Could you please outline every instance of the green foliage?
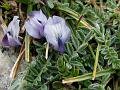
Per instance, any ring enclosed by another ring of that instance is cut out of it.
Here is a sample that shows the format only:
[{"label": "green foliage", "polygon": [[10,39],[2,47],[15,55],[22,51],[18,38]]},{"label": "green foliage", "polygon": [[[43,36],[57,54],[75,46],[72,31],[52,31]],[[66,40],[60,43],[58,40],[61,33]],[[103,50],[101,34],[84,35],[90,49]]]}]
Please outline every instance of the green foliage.
[{"label": "green foliage", "polygon": [[47,0],[47,3],[50,8],[53,8],[54,7],[53,0]]},{"label": "green foliage", "polygon": [[27,4],[35,4],[35,1],[37,0],[18,0],[16,1],[22,3]]},{"label": "green foliage", "polygon": [[[33,3],[33,7],[37,6],[41,6],[41,8],[48,16],[52,14],[56,14],[61,16],[65,18],[67,23],[67,24],[71,29],[72,34],[69,41],[65,44],[65,51],[64,53],[60,53],[50,48],[49,51],[49,57],[47,61],[44,56],[45,52],[45,44],[41,41],[34,40],[33,43],[35,47],[37,54],[32,61],[25,70],[22,74],[18,75],[18,79],[17,77],[16,80],[11,83],[9,90],[111,90],[115,87],[109,84],[111,84],[112,83],[113,77],[118,73],[114,71],[119,71],[120,69],[120,45],[119,47],[120,41],[120,27],[119,22],[120,24],[119,17],[120,19],[119,13],[114,12],[115,8],[119,8],[119,3],[117,3],[113,0],[107,0],[106,2],[102,2],[107,6],[105,6],[101,8],[100,6],[97,8],[90,3],[86,2],[83,0],[46,0],[44,1],[45,5],[42,6],[42,5],[33,1],[29,0],[17,0],[18,2],[26,4]],[[91,80],[94,62],[95,61],[95,57],[96,49],[99,42],[101,44],[101,48],[99,54],[98,66],[97,71],[96,78],[94,82]],[[63,84],[61,81],[64,79],[70,78],[71,77],[76,77],[72,79],[74,81],[77,76],[77,82],[67,84]],[[90,27],[90,28],[86,27],[84,23],[82,22],[87,21]],[[80,16],[83,16],[81,20],[80,21]],[[38,9],[38,7],[35,8]]]},{"label": "green foliage", "polygon": [[92,84],[87,88],[90,90],[105,90],[103,85],[101,85],[97,83],[93,84]]}]

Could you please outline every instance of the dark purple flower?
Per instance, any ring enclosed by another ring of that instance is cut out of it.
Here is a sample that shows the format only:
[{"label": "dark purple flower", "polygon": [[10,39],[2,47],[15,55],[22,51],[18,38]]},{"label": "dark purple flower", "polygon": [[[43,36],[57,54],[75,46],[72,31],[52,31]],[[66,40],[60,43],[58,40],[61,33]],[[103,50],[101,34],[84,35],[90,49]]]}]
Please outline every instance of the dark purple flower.
[{"label": "dark purple flower", "polygon": [[14,16],[13,20],[9,23],[8,27],[4,30],[4,36],[2,40],[3,47],[4,46],[12,46],[21,45],[21,44],[18,38],[20,28],[19,25],[20,19],[19,21],[18,16]]},{"label": "dark purple flower", "polygon": [[48,43],[52,44],[55,50],[59,50],[57,51],[63,52],[64,50],[64,43],[69,39],[71,32],[69,28],[66,24],[64,19],[58,16],[52,16],[54,17],[49,17],[49,18],[45,26],[44,31],[44,35]]},{"label": "dark purple flower", "polygon": [[28,14],[28,18],[25,22],[25,26],[26,30],[31,37],[32,35],[32,37],[40,39],[42,36],[43,38],[44,26],[47,21],[47,18],[43,13],[41,10],[39,11],[32,11],[32,12]]}]

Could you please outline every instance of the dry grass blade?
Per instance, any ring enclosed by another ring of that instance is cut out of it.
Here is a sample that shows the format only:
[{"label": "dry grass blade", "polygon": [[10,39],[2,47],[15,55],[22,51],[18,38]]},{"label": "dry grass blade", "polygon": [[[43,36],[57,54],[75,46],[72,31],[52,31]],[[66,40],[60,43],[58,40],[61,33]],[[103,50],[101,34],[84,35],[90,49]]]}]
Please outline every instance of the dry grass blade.
[{"label": "dry grass blade", "polygon": [[22,59],[21,59],[25,51],[25,48],[19,55],[15,63],[12,68],[10,75],[10,76],[13,80],[16,76],[18,69],[19,66]]},{"label": "dry grass blade", "polygon": [[2,17],[3,13],[2,15],[2,9],[0,9],[0,44],[2,41],[2,39],[4,35],[4,31],[7,27]]}]

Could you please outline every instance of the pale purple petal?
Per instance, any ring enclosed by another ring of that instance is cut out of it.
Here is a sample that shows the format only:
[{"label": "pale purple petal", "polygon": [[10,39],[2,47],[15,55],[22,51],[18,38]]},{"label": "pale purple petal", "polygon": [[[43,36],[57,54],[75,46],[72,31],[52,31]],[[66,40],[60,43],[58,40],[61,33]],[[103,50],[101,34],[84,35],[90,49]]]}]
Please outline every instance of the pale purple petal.
[{"label": "pale purple petal", "polygon": [[13,20],[9,23],[7,30],[7,32],[11,32],[12,36],[18,38],[20,28],[19,25],[20,20],[18,19],[19,17],[18,16],[14,16]]},{"label": "pale purple petal", "polygon": [[55,31],[56,31],[54,27],[54,25],[46,24],[45,27],[44,31],[44,35],[47,41],[48,42],[54,46],[54,49],[58,49],[58,43],[56,35],[57,33],[55,35]]},{"label": "pale purple petal", "polygon": [[70,33],[70,31],[69,27],[65,24],[65,20],[63,18],[56,16],[52,16],[54,17],[49,17],[47,24],[45,25],[44,34],[46,38],[47,42],[48,42],[54,46],[54,50],[55,49],[62,52],[64,51],[64,43],[69,39],[71,31]]},{"label": "pale purple petal", "polygon": [[52,16],[54,17],[49,17],[48,22],[47,20],[47,24],[53,24],[64,23],[65,25],[65,20],[62,18],[58,16]]},{"label": "pale purple petal", "polygon": [[53,16],[53,18],[54,24],[59,23],[61,25],[59,27],[61,28],[59,29],[61,32],[62,33],[61,38],[62,41],[65,42],[69,39],[71,32],[69,28],[66,24],[64,19],[58,16]]},{"label": "pale purple petal", "polygon": [[29,20],[30,19],[26,20],[24,27],[25,25],[26,30],[31,37],[32,35],[32,37],[40,39],[43,33],[43,26],[40,22],[39,24],[38,21],[35,21],[37,20],[32,18]]},{"label": "pale purple petal", "polygon": [[62,37],[61,38],[63,42],[65,42],[70,38],[71,32],[69,28],[65,23],[62,28],[63,28],[62,31]]},{"label": "pale purple petal", "polygon": [[47,17],[43,14],[42,10],[38,11],[33,11],[27,15],[31,17],[29,18],[34,18],[41,22],[44,26],[47,21]]},{"label": "pale purple petal", "polygon": [[44,29],[44,26],[47,21],[47,17],[45,16],[41,10],[39,11],[33,11],[27,15],[29,16],[28,20],[26,20],[25,25],[26,30],[28,33],[30,35],[35,38],[41,39],[39,38],[43,37],[44,31],[43,33]]},{"label": "pale purple petal", "polygon": [[46,23],[44,31],[44,35],[46,38],[47,42],[48,42],[54,46],[54,49],[58,50],[59,48],[58,41],[58,37],[61,36],[62,32],[61,34],[61,27],[60,23],[54,24],[54,21],[52,17],[49,17],[47,24]]},{"label": "pale purple petal", "polygon": [[65,20],[62,18],[58,16],[53,16],[53,23],[55,24],[60,23],[65,24]]}]

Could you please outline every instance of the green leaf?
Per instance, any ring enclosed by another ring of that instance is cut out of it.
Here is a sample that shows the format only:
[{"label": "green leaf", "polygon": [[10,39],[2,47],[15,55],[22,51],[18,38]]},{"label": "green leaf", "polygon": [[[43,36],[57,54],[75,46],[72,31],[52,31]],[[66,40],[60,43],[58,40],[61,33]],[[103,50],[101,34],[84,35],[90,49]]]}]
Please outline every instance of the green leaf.
[{"label": "green leaf", "polygon": [[48,5],[51,9],[54,8],[54,4],[53,0],[47,0],[47,3]]},{"label": "green leaf", "polygon": [[72,41],[74,48],[75,46],[76,51],[79,45],[79,40],[77,38],[77,36],[76,38],[73,34],[71,37],[71,41]]},{"label": "green leaf", "polygon": [[80,52],[85,49],[88,45],[88,43],[84,43],[77,48],[77,52]]},{"label": "green leaf", "polygon": [[55,81],[55,83],[54,81],[52,85],[53,87],[53,88],[57,90],[63,88],[63,86],[61,82],[59,81]]},{"label": "green leaf", "polygon": [[76,30],[76,35],[79,40],[82,41],[84,40],[85,36],[83,32],[79,30],[77,32]]},{"label": "green leaf", "polygon": [[71,55],[71,59],[75,59],[79,57],[78,53],[77,52],[73,52],[72,57]]},{"label": "green leaf", "polygon": [[104,86],[97,83],[93,83],[95,84],[92,84],[89,86],[88,87],[89,90],[105,90]]},{"label": "green leaf", "polygon": [[77,60],[75,61],[70,61],[71,66],[72,65],[77,66],[79,67],[84,65],[79,61]]},{"label": "green leaf", "polygon": [[104,43],[105,42],[103,38],[101,37],[95,37],[96,41],[99,43]]},{"label": "green leaf", "polygon": [[71,43],[67,43],[66,46],[66,50],[69,56],[71,56],[73,53],[74,49]]},{"label": "green leaf", "polygon": [[105,86],[106,86],[107,82],[110,78],[110,74],[103,76],[101,80],[102,84]]},{"label": "green leaf", "polygon": [[87,42],[93,38],[93,32],[91,30],[86,36],[84,40],[84,42]]},{"label": "green leaf", "polygon": [[45,84],[41,86],[40,90],[48,90],[48,88]]},{"label": "green leaf", "polygon": [[120,67],[120,59],[118,59],[112,62],[112,68],[114,69],[118,69],[119,71]]},{"label": "green leaf", "polygon": [[100,30],[94,28],[93,30],[96,35],[96,36],[100,36],[101,38],[102,34],[100,31]]},{"label": "green leaf", "polygon": [[57,62],[58,70],[61,72],[65,72],[66,70],[66,64],[64,60],[63,61],[63,57],[60,57]]}]

